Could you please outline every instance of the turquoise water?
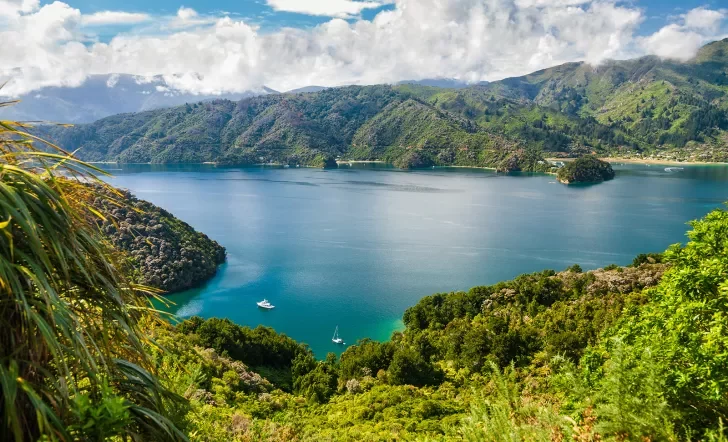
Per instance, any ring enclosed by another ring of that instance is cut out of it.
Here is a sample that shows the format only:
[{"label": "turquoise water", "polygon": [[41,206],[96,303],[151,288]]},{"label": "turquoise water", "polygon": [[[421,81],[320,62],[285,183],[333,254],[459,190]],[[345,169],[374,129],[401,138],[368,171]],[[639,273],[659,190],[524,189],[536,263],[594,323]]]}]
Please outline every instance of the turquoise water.
[{"label": "turquoise water", "polygon": [[[112,182],[164,208],[227,247],[228,261],[213,280],[202,288],[168,297],[176,304],[171,310],[180,316],[226,317],[240,324],[255,326],[262,323],[310,345],[318,356],[344,349],[330,342],[336,325],[348,345],[363,337],[385,340],[400,326],[402,313],[424,296],[441,291],[461,290],[548,268],[560,270],[577,262],[586,270],[614,263],[627,265],[638,253],[662,251],[670,244],[685,241],[686,222],[702,216],[728,199],[728,166],[693,166],[667,173],[664,166],[617,166],[617,180],[593,186],[566,186],[555,183],[553,175],[506,176],[483,170],[443,169],[409,172],[370,166],[333,170],[303,169],[217,169],[212,166],[169,166],[129,165],[114,170]],[[254,303],[267,297],[277,308],[262,312]]]}]

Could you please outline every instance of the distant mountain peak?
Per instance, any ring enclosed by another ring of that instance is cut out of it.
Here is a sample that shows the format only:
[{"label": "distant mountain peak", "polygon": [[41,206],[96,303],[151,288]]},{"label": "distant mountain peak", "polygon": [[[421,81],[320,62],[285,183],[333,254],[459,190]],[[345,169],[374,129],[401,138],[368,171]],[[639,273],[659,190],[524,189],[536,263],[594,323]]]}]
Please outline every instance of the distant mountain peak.
[{"label": "distant mountain peak", "polygon": [[212,94],[194,94],[179,90],[167,83],[163,75],[148,76],[119,73],[90,75],[79,87],[47,87],[19,97],[20,103],[14,106],[3,109],[3,118],[24,121],[49,121],[69,123],[88,123],[115,114],[137,112],[223,98],[235,101],[254,96],[278,93],[266,86],[238,93]]},{"label": "distant mountain peak", "polygon": [[457,79],[449,78],[429,78],[431,79],[408,80],[400,81],[394,84],[400,85],[411,84],[425,86],[435,87],[447,89],[460,89],[468,87],[470,85],[468,83]]},{"label": "distant mountain peak", "polygon": [[323,90],[328,89],[328,87],[312,85],[287,91],[285,93],[289,94],[304,93],[310,93],[319,92]]}]

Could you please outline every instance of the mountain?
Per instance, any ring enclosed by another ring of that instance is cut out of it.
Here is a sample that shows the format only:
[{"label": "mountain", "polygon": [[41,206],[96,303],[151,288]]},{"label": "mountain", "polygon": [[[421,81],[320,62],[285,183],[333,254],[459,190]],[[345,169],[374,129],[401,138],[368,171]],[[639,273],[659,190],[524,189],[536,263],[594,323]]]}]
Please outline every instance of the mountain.
[{"label": "mountain", "polygon": [[706,45],[693,60],[683,63],[648,57],[593,66],[583,63],[568,63],[520,77],[462,88],[445,88],[416,84],[332,88],[306,93],[258,96],[237,101],[219,100],[133,114],[117,115],[75,128],[45,128],[42,132],[68,149],[77,150],[85,160],[158,163],[214,161],[223,164],[245,164],[267,162],[323,166],[333,164],[333,158],[357,160],[381,159],[405,167],[428,167],[434,165],[455,165],[489,167],[507,170],[532,170],[546,168],[539,151],[552,156],[577,156],[582,154],[655,156],[668,159],[728,161],[728,39]]},{"label": "mountain", "polygon": [[397,161],[402,167],[456,164],[496,167],[506,159],[526,157],[520,154],[523,146],[498,134],[483,130],[470,120],[440,109],[392,86],[353,86],[303,94],[266,95],[238,101],[219,100],[139,113],[111,116],[91,124],[71,128],[45,127],[44,134],[64,147],[79,151],[79,157],[92,161],[113,160],[124,162],[145,162],[168,163],[213,161],[223,164],[243,164],[272,162],[321,166],[332,163],[336,157],[365,160],[381,158],[392,162]]},{"label": "mountain", "polygon": [[[468,83],[456,79],[440,78],[435,78],[433,79],[409,80],[401,81],[393,84],[396,85],[414,85],[434,87],[446,89],[459,89],[468,87]],[[328,87],[312,85],[288,91],[285,93],[304,93],[319,92],[325,89],[328,89]],[[488,84],[488,82],[480,82],[479,85],[483,85]]]},{"label": "mountain", "polygon": [[[627,61],[609,61],[596,67],[583,63],[570,63],[536,72],[523,77],[511,78],[474,88],[478,94],[530,104],[554,110],[564,115],[591,119],[625,136],[623,143],[639,150],[661,149],[690,151],[703,150],[695,159],[711,160],[718,156],[725,161],[727,140],[725,132],[728,126],[728,38],[704,46],[692,60],[682,63],[650,56]],[[477,114],[477,105],[482,103],[480,98],[475,105],[463,108]]]},{"label": "mountain", "polygon": [[[468,83],[459,80],[446,78],[436,78],[432,79],[410,80],[401,81],[395,84],[400,85],[405,85],[405,84],[436,87],[446,89],[460,89],[468,87]],[[487,84],[487,82],[482,82],[481,84]]]},{"label": "mountain", "polygon": [[304,93],[320,92],[321,91],[327,89],[327,87],[319,86],[307,86],[302,88],[294,89],[286,92],[284,92],[289,94]]},{"label": "mountain", "polygon": [[18,121],[45,121],[69,123],[89,123],[108,116],[117,114],[143,111],[214,99],[224,98],[234,100],[277,92],[267,88],[235,94],[215,95],[196,95],[180,92],[171,87],[161,76],[144,77],[122,74],[90,76],[80,87],[48,87],[20,97],[20,103],[8,109],[6,118]]}]

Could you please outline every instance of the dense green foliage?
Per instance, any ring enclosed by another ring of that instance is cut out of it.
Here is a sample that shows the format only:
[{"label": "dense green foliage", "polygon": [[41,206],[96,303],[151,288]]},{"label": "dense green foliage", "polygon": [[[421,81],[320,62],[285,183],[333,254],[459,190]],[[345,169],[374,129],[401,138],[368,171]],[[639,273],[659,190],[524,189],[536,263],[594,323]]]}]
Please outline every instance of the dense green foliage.
[{"label": "dense green foliage", "polygon": [[285,336],[277,334],[274,330],[262,326],[252,330],[246,327],[239,326],[226,319],[222,320],[213,318],[206,321],[198,317],[194,317],[178,325],[178,330],[182,333],[194,336],[192,340],[195,344],[204,348],[211,348],[219,354],[242,362],[252,367],[258,372],[266,374],[277,386],[287,391],[291,391],[295,383],[300,381],[299,377],[304,376],[316,367],[312,352],[308,348]]},{"label": "dense green foliage", "polygon": [[616,174],[609,163],[601,160],[591,155],[587,155],[579,158],[573,161],[569,161],[557,171],[557,179],[561,182],[566,184],[575,183],[596,183],[613,179]]},{"label": "dense green foliage", "polygon": [[706,45],[693,60],[683,63],[648,57],[624,61],[610,61],[596,67],[583,63],[570,63],[519,77],[456,90],[414,85],[333,88],[311,93],[271,95],[234,102],[219,100],[148,112],[119,115],[73,128],[47,128],[43,131],[69,150],[79,149],[80,158],[93,161],[176,163],[213,161],[221,165],[271,163],[333,167],[335,158],[358,160],[384,160],[403,168],[455,165],[497,168],[501,170],[547,170],[541,155],[576,156],[587,154],[632,156],[709,161],[728,161],[728,83],[724,74],[728,65],[728,39]]},{"label": "dense green foliage", "polygon": [[[562,272],[544,271],[486,287],[426,297],[404,314],[406,330],[381,343],[365,339],[348,348],[337,361],[332,354],[324,361],[312,361],[309,350],[267,329],[250,330],[227,321],[192,319],[164,333],[204,368],[196,378],[176,383],[173,389],[187,396],[190,408],[179,424],[199,440],[508,440],[541,441],[564,440],[645,441],[700,440],[725,441],[721,422],[728,418],[728,372],[724,364],[728,338],[725,320],[728,290],[728,211],[717,210],[693,224],[688,245],[674,245],[664,254],[641,254],[630,267],[613,266],[583,273],[577,265]],[[259,364],[278,364],[290,370],[293,388],[283,378],[263,380],[246,369]],[[166,373],[180,373],[175,355],[163,355]],[[245,363],[237,371],[226,368],[237,359]]]},{"label": "dense green foliage", "polygon": [[[54,146],[47,146],[51,153],[37,149],[17,122],[0,121],[0,311],[0,441],[38,441],[105,440],[114,437],[130,440],[185,440],[184,436],[169,419],[169,410],[182,402],[182,398],[165,389],[153,374],[154,365],[146,352],[152,342],[142,330],[159,320],[139,288],[129,283],[121,272],[124,266],[115,250],[104,240],[97,227],[98,214],[88,202],[115,192],[93,176],[88,167]],[[97,187],[87,186],[84,182],[95,182]]]},{"label": "dense green foliage", "polygon": [[[657,284],[667,266],[647,263],[640,266],[582,273],[572,270],[559,273],[548,271],[487,287],[477,287],[466,293],[438,294],[425,298],[405,314],[406,331],[385,343],[363,340],[345,351],[338,362],[332,355],[325,361],[314,362],[308,349],[266,328],[248,329],[224,320],[194,318],[179,325],[170,333],[169,340],[191,355],[198,355],[195,363],[207,368],[193,368],[191,377],[179,370],[178,363],[189,367],[188,357],[181,360],[173,353],[164,355],[164,371],[186,379],[172,388],[190,399],[191,410],[179,423],[202,440],[241,440],[406,440],[425,435],[436,439],[461,440],[467,432],[481,435],[484,410],[492,410],[493,401],[503,401],[501,394],[509,395],[504,405],[520,407],[507,412],[501,425],[511,425],[511,415],[523,420],[523,434],[539,433],[524,424],[533,422],[533,414],[546,418],[548,413],[537,406],[559,404],[558,397],[519,398],[522,382],[546,386],[554,357],[575,365],[592,343],[597,343],[603,331],[616,323],[625,310],[638,308],[648,301],[639,291]],[[244,364],[233,375],[227,367],[236,360]],[[507,374],[494,376],[493,366],[505,367]],[[547,421],[542,432],[551,435],[553,422]],[[266,372],[267,384],[250,371]],[[557,421],[556,410],[550,410],[552,420]],[[496,417],[486,416],[491,423]]]},{"label": "dense green foliage", "polygon": [[148,202],[138,199],[126,191],[121,191],[113,196],[101,194],[92,202],[94,208],[104,215],[105,219],[99,222],[101,228],[116,248],[126,254],[130,259],[135,275],[140,283],[170,292],[183,290],[199,285],[215,275],[218,266],[225,261],[225,249],[217,243],[166,211]]},{"label": "dense green foliage", "polygon": [[[190,398],[193,410],[182,424],[193,434],[205,434],[202,440],[223,440],[225,432],[237,433],[240,441],[262,437],[271,440],[386,440],[393,435],[407,440],[421,434],[460,440],[457,429],[466,422],[469,408],[493,399],[490,395],[473,394],[473,387],[484,394],[494,388],[494,381],[492,367],[515,365],[519,371],[510,373],[515,379],[533,373],[540,383],[553,357],[563,357],[576,364],[590,344],[597,342],[602,332],[617,321],[625,309],[636,308],[647,302],[640,290],[658,284],[666,265],[649,264],[583,273],[572,270],[559,273],[548,271],[487,287],[477,287],[466,293],[437,294],[426,298],[405,313],[406,331],[383,343],[364,340],[346,350],[337,362],[332,355],[325,361],[314,362],[308,349],[266,328],[248,329],[224,320],[194,318],[179,325],[173,333],[175,344],[201,356],[200,364],[217,363],[217,355],[239,361],[265,376],[271,384],[263,395],[246,381],[234,381],[233,391],[215,392],[224,375],[223,369],[214,370],[193,385],[178,386],[175,390]],[[244,428],[233,429],[235,414],[245,423]],[[260,428],[268,428],[272,433],[261,436]],[[167,364],[175,364],[174,358],[167,355]]]}]

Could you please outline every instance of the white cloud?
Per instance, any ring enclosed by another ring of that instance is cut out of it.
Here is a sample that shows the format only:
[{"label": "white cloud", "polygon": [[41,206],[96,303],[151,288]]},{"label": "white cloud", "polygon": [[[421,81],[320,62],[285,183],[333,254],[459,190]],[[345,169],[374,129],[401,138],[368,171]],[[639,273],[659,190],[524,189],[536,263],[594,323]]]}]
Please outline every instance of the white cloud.
[{"label": "white cloud", "polygon": [[142,23],[151,20],[151,18],[148,14],[140,13],[132,13],[120,11],[103,11],[82,16],[82,24],[89,26],[102,25],[127,24],[133,24]]},{"label": "white cloud", "polygon": [[238,92],[266,85],[282,91],[313,84],[328,86],[393,82],[401,80],[442,77],[474,82],[524,74],[565,62],[583,60],[596,64],[608,58],[626,58],[648,53],[683,59],[692,55],[701,44],[720,35],[722,21],[710,20],[710,10],[691,11],[648,38],[634,35],[644,18],[643,11],[630,5],[603,0],[396,0],[394,9],[380,12],[372,21],[334,19],[311,29],[286,28],[265,32],[239,18],[204,16],[189,8],[180,8],[174,17],[157,17],[134,32],[120,33],[107,42],[94,42],[81,12],[60,1],[38,8],[16,0],[8,19],[0,19],[0,79],[13,77],[2,93],[21,94],[49,85],[78,85],[90,74],[130,73],[140,82],[151,82],[154,75],[162,75],[169,87],[192,93]]},{"label": "white cloud", "polygon": [[727,14],[726,10],[711,10],[704,7],[700,7],[694,9],[683,15],[684,24],[687,28],[702,29],[713,31],[717,30],[723,20],[725,20]]},{"label": "white cloud", "polygon": [[214,24],[217,20],[217,18],[213,17],[200,16],[196,10],[183,6],[178,9],[177,15],[167,20],[161,27],[166,30],[171,29],[176,30],[201,26],[208,26]]},{"label": "white cloud", "polygon": [[726,35],[720,35],[721,26],[728,16],[727,10],[711,10],[704,7],[699,7],[689,11],[681,16],[681,23],[673,23],[665,26],[650,36],[638,39],[646,52],[660,57],[685,61],[695,56],[700,47],[709,41],[720,39]]},{"label": "white cloud", "polygon": [[179,8],[177,15],[179,19],[184,20],[189,20],[198,17],[198,13],[193,9],[182,6],[182,7]]},{"label": "white cloud", "polygon": [[516,0],[516,4],[520,7],[524,8],[531,7],[563,6],[581,5],[582,4],[589,3],[589,0]]},{"label": "white cloud", "polygon": [[320,16],[337,17],[344,18],[357,15],[366,9],[376,9],[391,1],[363,1],[341,0],[266,0],[267,4],[275,10]]},{"label": "white cloud", "polygon": [[685,29],[681,26],[676,24],[672,24],[662,28],[654,34],[644,39],[642,44],[648,52],[663,58],[671,58],[681,60],[687,60],[693,57],[702,44],[704,39],[701,35],[695,32]]},{"label": "white cloud", "polygon": [[120,79],[120,75],[118,74],[113,74],[107,79],[106,86],[109,88],[114,88],[118,83]]},{"label": "white cloud", "polygon": [[15,16],[20,13],[29,13],[34,11],[38,9],[40,4],[40,0],[0,0],[0,17],[6,16]]}]

